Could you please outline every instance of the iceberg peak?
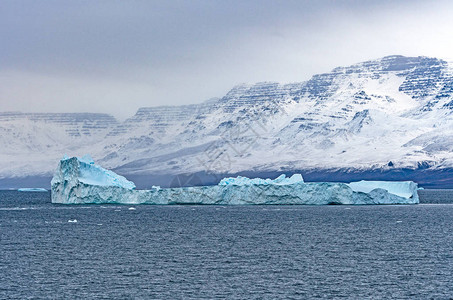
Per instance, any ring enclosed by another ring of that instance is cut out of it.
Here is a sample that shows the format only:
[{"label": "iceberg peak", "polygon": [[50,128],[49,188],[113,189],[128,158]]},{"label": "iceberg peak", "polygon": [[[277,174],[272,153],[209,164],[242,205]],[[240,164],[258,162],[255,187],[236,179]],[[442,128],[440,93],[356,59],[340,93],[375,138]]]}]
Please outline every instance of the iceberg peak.
[{"label": "iceberg peak", "polygon": [[119,187],[127,189],[135,189],[135,184],[124,177],[113,172],[105,169],[95,164],[91,156],[87,154],[82,157],[69,157],[65,155],[61,161],[60,159],[59,165],[51,183],[53,187],[60,183],[69,182],[74,185],[81,183],[89,185],[109,187],[110,186]]},{"label": "iceberg peak", "polygon": [[92,157],[89,154],[85,154],[82,158],[78,157],[78,160],[87,164],[93,164],[94,166],[94,161]]}]

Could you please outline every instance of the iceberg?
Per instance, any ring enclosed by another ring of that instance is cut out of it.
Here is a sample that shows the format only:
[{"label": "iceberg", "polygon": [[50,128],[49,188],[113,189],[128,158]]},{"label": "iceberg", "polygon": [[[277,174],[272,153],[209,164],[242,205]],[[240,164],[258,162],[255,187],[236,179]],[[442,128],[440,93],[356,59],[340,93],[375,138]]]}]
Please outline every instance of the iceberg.
[{"label": "iceberg", "polygon": [[17,190],[17,191],[22,192],[47,192],[48,190],[44,188],[20,188],[18,189]]},{"label": "iceberg", "polygon": [[240,186],[249,185],[270,185],[268,184],[283,185],[292,184],[300,182],[304,182],[301,174],[295,174],[287,179],[285,173],[273,180],[268,178],[267,179],[257,178],[250,179],[250,178],[239,176],[235,178],[234,177],[230,177],[222,179],[219,183],[219,185],[236,185]]},{"label": "iceberg", "polygon": [[103,168],[95,164],[93,159],[88,155],[81,157],[74,157],[70,158],[66,156],[60,161],[60,165],[52,180],[51,184],[65,180],[73,180],[90,185],[105,186],[113,186],[122,187],[128,189],[135,189],[135,184],[124,177]]},{"label": "iceberg", "polygon": [[73,198],[84,194],[85,189],[89,189],[95,187],[98,192],[102,193],[103,188],[106,191],[110,189],[115,188],[127,190],[131,190],[135,189],[135,184],[124,177],[103,168],[95,164],[93,159],[86,154],[84,157],[69,157],[65,156],[60,160],[59,165],[51,181],[51,198],[53,203],[65,203],[68,201],[73,201],[70,203],[76,203],[84,201],[80,203],[91,203],[90,201],[84,200],[77,200]]},{"label": "iceberg", "polygon": [[402,182],[368,181],[353,182],[348,184],[331,182],[306,183],[300,174],[295,174],[289,178],[283,174],[275,179],[250,178],[239,176],[235,178],[230,177],[222,179],[218,185],[208,186],[173,188],[162,188],[155,186],[149,190],[136,190],[134,183],[115,173],[96,165],[89,156],[69,158],[65,156],[60,162],[51,183],[51,195],[52,203],[71,204],[104,203],[133,204],[158,204],[162,205],[177,204],[243,205],[260,204],[284,205],[303,204],[313,205],[344,204],[415,204],[419,202],[417,192],[417,184],[411,181]]},{"label": "iceberg", "polygon": [[386,190],[390,193],[394,194],[401,197],[408,198],[414,195],[414,190],[418,189],[416,184],[411,181],[366,181],[363,180],[358,182],[352,182],[348,184],[352,189],[353,191],[360,192],[369,193],[373,190],[378,188]]}]

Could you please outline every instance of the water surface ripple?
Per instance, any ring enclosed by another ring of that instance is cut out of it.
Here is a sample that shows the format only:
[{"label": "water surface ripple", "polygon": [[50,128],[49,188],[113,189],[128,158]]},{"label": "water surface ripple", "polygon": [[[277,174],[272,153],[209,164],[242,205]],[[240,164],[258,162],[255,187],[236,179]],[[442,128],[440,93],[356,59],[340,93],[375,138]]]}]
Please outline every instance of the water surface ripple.
[{"label": "water surface ripple", "polygon": [[1,191],[0,199],[0,298],[19,299],[35,298],[69,299],[73,298],[104,299],[142,298],[153,299],[305,299],[309,298],[390,299],[447,299],[453,295],[453,204],[425,204],[410,206],[155,206],[96,205],[68,206],[49,204],[49,193],[25,193]]}]

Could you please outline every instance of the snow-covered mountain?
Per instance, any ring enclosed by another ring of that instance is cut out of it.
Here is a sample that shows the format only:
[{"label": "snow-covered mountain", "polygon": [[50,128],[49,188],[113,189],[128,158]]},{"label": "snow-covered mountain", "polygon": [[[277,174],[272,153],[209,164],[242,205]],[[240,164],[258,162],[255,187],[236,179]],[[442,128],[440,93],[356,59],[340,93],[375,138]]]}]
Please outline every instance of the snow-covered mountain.
[{"label": "snow-covered mountain", "polygon": [[50,176],[63,154],[74,155],[91,154],[99,164],[127,176],[151,175],[164,177],[182,174],[209,174],[262,173],[304,171],[315,174],[338,172],[344,173],[371,172],[385,173],[393,170],[405,173],[419,170],[442,173],[453,169],[453,66],[440,59],[425,57],[388,56],[381,59],[369,61],[346,67],[337,67],[329,73],[316,75],[306,82],[286,84],[268,82],[236,86],[223,97],[192,105],[140,108],[134,116],[121,123],[106,114],[50,114],[0,113],[0,178],[32,176]]}]

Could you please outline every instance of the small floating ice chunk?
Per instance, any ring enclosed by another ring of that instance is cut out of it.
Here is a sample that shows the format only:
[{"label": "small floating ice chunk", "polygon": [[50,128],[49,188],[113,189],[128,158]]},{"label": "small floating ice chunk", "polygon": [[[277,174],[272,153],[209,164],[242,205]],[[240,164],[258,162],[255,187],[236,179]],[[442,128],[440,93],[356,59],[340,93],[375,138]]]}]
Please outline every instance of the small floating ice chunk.
[{"label": "small floating ice chunk", "polygon": [[130,210],[136,210],[136,208],[132,207],[127,208]]},{"label": "small floating ice chunk", "polygon": [[68,223],[77,223],[78,222],[77,219],[72,219],[74,220],[68,220]]}]

